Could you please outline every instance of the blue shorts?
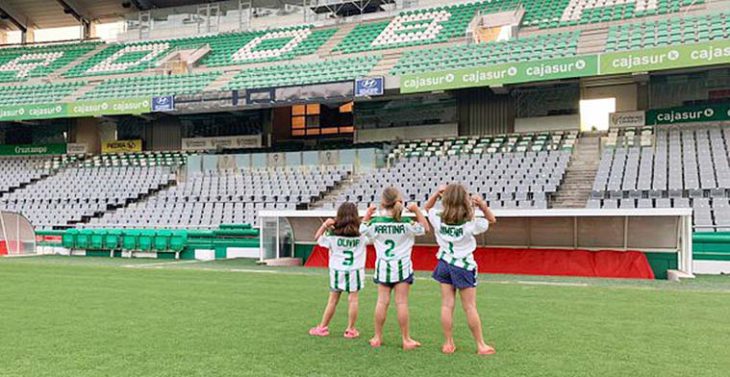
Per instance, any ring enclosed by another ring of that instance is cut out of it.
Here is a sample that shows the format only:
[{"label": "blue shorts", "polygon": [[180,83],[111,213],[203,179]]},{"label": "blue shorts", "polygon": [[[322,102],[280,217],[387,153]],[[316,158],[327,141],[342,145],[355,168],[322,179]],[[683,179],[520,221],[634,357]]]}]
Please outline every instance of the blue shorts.
[{"label": "blue shorts", "polygon": [[383,282],[379,281],[375,276],[373,279],[374,283],[380,285],[385,286],[390,288],[394,288],[397,284],[404,283],[410,284],[412,285],[414,281],[414,276],[415,275],[411,274],[409,276],[404,279],[400,281],[394,282]]},{"label": "blue shorts", "polygon": [[442,260],[439,260],[437,266],[432,275],[433,279],[443,284],[448,284],[453,286],[457,289],[472,288],[477,286],[477,270],[468,270],[459,267],[453,266]]}]

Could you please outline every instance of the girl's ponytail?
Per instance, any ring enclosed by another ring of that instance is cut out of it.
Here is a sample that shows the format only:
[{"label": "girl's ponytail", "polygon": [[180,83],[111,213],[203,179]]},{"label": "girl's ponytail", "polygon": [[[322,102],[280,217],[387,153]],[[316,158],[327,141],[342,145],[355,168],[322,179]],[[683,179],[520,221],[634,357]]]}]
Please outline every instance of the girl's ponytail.
[{"label": "girl's ponytail", "polygon": [[388,187],[383,191],[382,198],[382,207],[387,210],[391,211],[393,219],[399,222],[401,219],[402,213],[404,209],[400,193],[395,187]]}]

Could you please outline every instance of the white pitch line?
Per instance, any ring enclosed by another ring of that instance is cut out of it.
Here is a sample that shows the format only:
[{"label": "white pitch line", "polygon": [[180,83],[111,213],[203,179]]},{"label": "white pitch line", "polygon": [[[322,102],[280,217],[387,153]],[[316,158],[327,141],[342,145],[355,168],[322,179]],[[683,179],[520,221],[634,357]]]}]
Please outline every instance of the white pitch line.
[{"label": "white pitch line", "polygon": [[23,258],[38,257],[47,256],[43,254],[6,254],[8,255],[3,255],[4,258]]},{"label": "white pitch line", "polygon": [[198,263],[202,261],[194,260],[185,260],[187,261],[165,262],[151,263],[143,264],[145,263],[139,264],[132,264],[122,265],[122,267],[129,268],[149,268],[154,267],[154,268],[167,266],[171,266],[184,264]]}]

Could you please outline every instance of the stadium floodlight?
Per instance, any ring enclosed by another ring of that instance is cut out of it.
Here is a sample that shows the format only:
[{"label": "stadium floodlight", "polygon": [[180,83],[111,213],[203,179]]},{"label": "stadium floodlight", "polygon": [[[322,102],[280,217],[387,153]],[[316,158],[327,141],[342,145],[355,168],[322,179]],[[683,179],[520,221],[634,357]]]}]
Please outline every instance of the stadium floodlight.
[{"label": "stadium floodlight", "polygon": [[36,253],[36,236],[32,225],[29,220],[19,213],[6,211],[0,211],[0,256],[5,255],[11,256],[32,255]]}]

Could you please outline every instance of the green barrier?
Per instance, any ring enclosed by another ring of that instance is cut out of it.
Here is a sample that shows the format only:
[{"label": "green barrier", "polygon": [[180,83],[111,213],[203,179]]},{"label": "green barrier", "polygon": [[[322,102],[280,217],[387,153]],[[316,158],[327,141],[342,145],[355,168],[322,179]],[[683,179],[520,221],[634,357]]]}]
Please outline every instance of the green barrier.
[{"label": "green barrier", "polygon": [[211,230],[188,230],[188,237],[191,238],[210,238],[215,236],[214,232]]},{"label": "green barrier", "polygon": [[218,228],[222,230],[225,229],[252,229],[252,225],[250,224],[221,224]]},{"label": "green barrier", "polygon": [[173,231],[170,241],[170,248],[172,251],[179,252],[184,249],[188,239],[188,232],[184,230]]},{"label": "green barrier", "polygon": [[696,260],[723,261],[730,261],[730,233],[725,232],[721,233],[702,233],[693,233],[693,258]]},{"label": "green barrier", "polygon": [[259,231],[255,229],[221,229],[213,231],[213,236],[236,237],[259,237]]}]

